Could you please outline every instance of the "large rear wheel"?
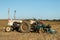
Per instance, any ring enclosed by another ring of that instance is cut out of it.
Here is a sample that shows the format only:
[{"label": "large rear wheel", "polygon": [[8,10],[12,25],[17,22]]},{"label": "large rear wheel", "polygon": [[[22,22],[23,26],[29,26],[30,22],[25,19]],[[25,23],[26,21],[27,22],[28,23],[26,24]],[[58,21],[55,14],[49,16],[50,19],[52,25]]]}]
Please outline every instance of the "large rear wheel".
[{"label": "large rear wheel", "polygon": [[23,22],[20,26],[19,28],[20,32],[25,32],[23,33],[27,32],[30,32],[31,27],[29,23],[30,22]]}]

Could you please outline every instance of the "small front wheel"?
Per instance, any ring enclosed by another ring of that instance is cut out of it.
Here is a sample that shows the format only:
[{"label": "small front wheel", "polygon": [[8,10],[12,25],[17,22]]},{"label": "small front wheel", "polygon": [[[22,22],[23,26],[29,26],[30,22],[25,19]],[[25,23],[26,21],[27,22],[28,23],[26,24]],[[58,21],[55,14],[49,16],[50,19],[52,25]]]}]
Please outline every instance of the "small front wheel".
[{"label": "small front wheel", "polygon": [[6,32],[10,32],[12,28],[10,27],[6,27],[5,30]]}]

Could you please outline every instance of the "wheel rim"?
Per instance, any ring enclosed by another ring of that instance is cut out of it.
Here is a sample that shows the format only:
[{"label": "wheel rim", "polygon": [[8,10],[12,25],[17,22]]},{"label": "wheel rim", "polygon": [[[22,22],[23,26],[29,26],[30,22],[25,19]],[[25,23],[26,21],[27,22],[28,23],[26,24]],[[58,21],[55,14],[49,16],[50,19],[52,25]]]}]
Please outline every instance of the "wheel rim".
[{"label": "wheel rim", "polygon": [[28,27],[28,25],[24,23],[23,25],[22,23],[22,29],[27,31]]},{"label": "wheel rim", "polygon": [[28,23],[22,23],[20,27],[21,32],[29,32],[30,31],[30,27]]},{"label": "wheel rim", "polygon": [[7,27],[6,30],[8,32],[11,30],[10,27]]}]

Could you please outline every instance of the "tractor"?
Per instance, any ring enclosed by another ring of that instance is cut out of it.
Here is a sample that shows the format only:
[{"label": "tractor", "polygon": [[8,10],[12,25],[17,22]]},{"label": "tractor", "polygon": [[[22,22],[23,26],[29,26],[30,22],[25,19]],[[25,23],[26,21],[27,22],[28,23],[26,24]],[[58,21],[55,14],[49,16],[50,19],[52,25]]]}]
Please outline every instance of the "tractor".
[{"label": "tractor", "polygon": [[8,23],[8,25],[5,29],[6,32],[14,31],[15,30],[21,32],[29,32],[33,30],[32,25],[37,22],[34,20],[9,20]]},{"label": "tractor", "polygon": [[8,25],[5,29],[6,32],[8,32],[16,30],[16,31],[25,33],[33,31],[34,32],[38,32],[39,34],[39,30],[42,29],[43,29],[43,32],[52,33],[56,33],[56,31],[51,29],[51,26],[49,25],[47,26],[43,23],[35,19],[31,19],[33,20],[10,20],[8,21]]}]

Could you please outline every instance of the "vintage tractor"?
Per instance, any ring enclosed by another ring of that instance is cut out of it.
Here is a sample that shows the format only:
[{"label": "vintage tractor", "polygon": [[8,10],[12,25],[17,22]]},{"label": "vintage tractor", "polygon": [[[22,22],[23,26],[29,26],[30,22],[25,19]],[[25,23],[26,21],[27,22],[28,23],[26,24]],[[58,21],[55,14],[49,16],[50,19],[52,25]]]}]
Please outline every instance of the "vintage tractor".
[{"label": "vintage tractor", "polygon": [[33,30],[32,25],[33,24],[37,22],[33,20],[9,20],[8,23],[8,25],[5,29],[6,32],[14,31],[15,30],[21,32],[31,32],[29,31]]},{"label": "vintage tractor", "polygon": [[5,29],[6,32],[14,31],[15,30],[19,32],[25,32],[23,33],[28,32],[34,31],[32,32],[38,32],[39,34],[39,30],[42,29],[43,29],[43,32],[51,33],[55,33],[56,31],[51,29],[51,26],[49,25],[47,26],[43,23],[37,20],[31,19],[33,20],[10,20],[8,21],[8,25]]}]

